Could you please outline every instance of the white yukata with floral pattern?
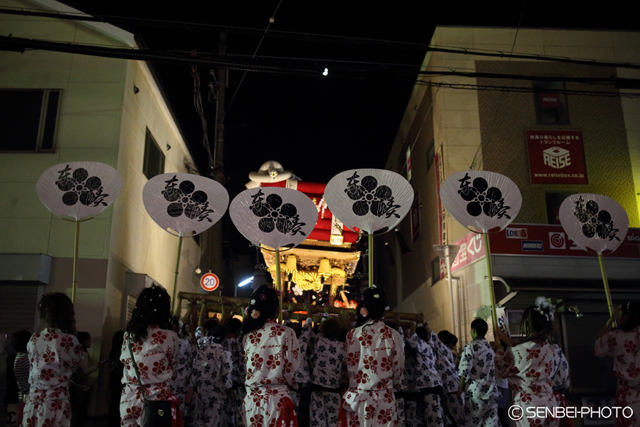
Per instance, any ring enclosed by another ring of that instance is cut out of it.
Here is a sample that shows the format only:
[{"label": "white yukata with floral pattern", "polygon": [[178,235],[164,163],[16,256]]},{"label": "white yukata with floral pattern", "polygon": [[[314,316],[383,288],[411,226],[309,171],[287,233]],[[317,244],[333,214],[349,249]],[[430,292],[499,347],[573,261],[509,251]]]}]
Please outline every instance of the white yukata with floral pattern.
[{"label": "white yukata with floral pattern", "polygon": [[[540,343],[533,341],[528,341],[503,350],[501,349],[496,352],[495,363],[499,374],[509,382],[513,397],[513,404],[521,407],[526,415],[527,408],[543,407],[552,408],[562,405],[554,395],[552,387],[552,377],[559,364],[555,349],[546,341]],[[517,427],[536,426],[558,426],[560,421],[549,416],[545,417],[529,418],[525,416],[520,420],[515,422]]]},{"label": "white yukata with floral pattern", "polygon": [[298,413],[300,408],[300,403],[302,399],[301,392],[302,394],[302,386],[310,383],[310,367],[308,353],[308,347],[313,345],[313,340],[312,319],[308,318],[306,321],[298,340],[300,352],[300,364],[295,377],[296,382],[300,388],[299,390],[290,390],[292,399],[296,409],[296,413]]},{"label": "white yukata with floral pattern", "polygon": [[[172,392],[170,385],[174,370],[178,362],[178,337],[176,333],[170,330],[161,329],[156,326],[148,326],[147,335],[142,341],[131,340],[131,345],[142,384],[143,384],[147,400],[166,400],[172,402],[172,419],[176,419],[180,401]],[[122,382],[124,386],[121,397],[120,412],[122,426],[143,426],[143,399],[142,394],[128,345],[129,333],[125,332],[120,360],[124,365]]]},{"label": "white yukata with floral pattern", "polygon": [[464,422],[464,403],[461,398],[457,395],[460,379],[456,367],[454,355],[450,348],[443,343],[433,331],[431,334],[431,340],[436,356],[436,368],[441,378],[444,391],[443,401],[447,408],[450,416],[454,419],[457,424],[462,425]]},{"label": "white yukata with floral pattern", "polygon": [[347,363],[349,374],[350,387],[343,397],[343,408],[345,412],[347,427],[391,427],[396,425],[397,411],[394,391],[400,390],[404,368],[404,353],[402,341],[400,334],[380,321],[369,320],[363,326],[350,330],[347,336]]},{"label": "white yukata with floral pattern", "polygon": [[597,339],[595,346],[596,356],[601,357],[612,356],[614,360],[613,372],[618,381],[616,396],[616,406],[624,407],[628,406],[632,408],[634,414],[629,418],[620,417],[616,421],[615,427],[640,426],[640,332],[640,326],[632,331],[614,330],[608,332],[602,337]]},{"label": "white yukata with floral pattern", "polygon": [[227,391],[232,387],[231,372],[231,356],[221,345],[214,342],[206,337],[203,341],[203,346],[197,353],[193,363],[192,374],[190,380],[190,386],[194,388],[194,396],[193,413],[190,417],[192,427],[221,427],[223,420],[223,414]]},{"label": "white yukata with floral pattern", "polygon": [[197,350],[196,346],[192,344],[189,338],[185,337],[186,338],[179,338],[178,347],[179,347],[178,358],[178,362],[175,371],[174,376],[171,381],[171,388],[174,395],[180,400],[183,417],[185,414],[185,396],[189,383],[188,383],[191,376],[192,366],[193,361],[196,355]]},{"label": "white yukata with floral pattern", "polygon": [[555,359],[556,365],[554,368],[554,372],[552,375],[552,387],[554,391],[561,393],[565,393],[570,385],[570,378],[569,367],[568,362],[561,348],[557,344],[553,344],[552,347],[554,349],[556,357]]},{"label": "white yukata with floral pattern", "polygon": [[[408,338],[406,342],[414,351],[416,355],[415,382],[415,386],[418,392],[427,389],[442,386],[442,381],[439,373],[436,367],[436,354],[431,340],[425,341],[420,338],[415,333]],[[439,395],[430,393],[424,395],[417,405],[418,412],[417,413],[418,417],[425,425],[432,426],[443,426],[443,412]]]},{"label": "white yukata with floral pattern", "polygon": [[495,379],[495,371],[494,352],[491,346],[483,337],[467,343],[463,350],[458,371],[459,377],[466,379],[465,402],[465,425],[474,426],[493,427],[501,425],[498,418],[498,399],[500,395]]},{"label": "white yukata with floral pattern", "polygon": [[232,387],[232,392],[228,392],[225,408],[225,426],[243,426],[243,410],[242,408],[245,395],[244,387],[245,377],[244,352],[242,344],[242,334],[238,337],[228,337],[223,344],[226,350],[231,356],[231,363],[232,369],[231,373]]},{"label": "white yukata with floral pattern", "polygon": [[336,391],[313,390],[311,393],[310,404],[310,421],[311,427],[325,427],[336,426],[339,412],[341,396],[339,389],[340,385],[340,376],[342,364],[346,362],[346,344],[336,340],[331,340],[327,338],[320,332],[315,339],[314,350],[311,357],[311,362],[313,366],[313,372],[311,378],[313,384],[328,389],[336,389]]},{"label": "white yukata with floral pattern", "polygon": [[253,331],[244,336],[244,345],[246,372],[246,380],[245,384],[247,393],[244,402],[245,416],[245,425],[249,427],[275,427],[281,415],[282,410],[289,404],[293,407],[293,403],[290,398],[289,388],[298,388],[294,378],[300,363],[299,345],[294,331],[290,328],[278,324],[273,321],[269,321],[261,328]]},{"label": "white yukata with floral pattern", "polygon": [[61,332],[58,328],[45,328],[44,330],[33,335],[28,343],[27,350],[30,363],[29,383],[30,389],[24,408],[22,425],[28,427],[65,427],[70,425],[71,417],[71,407],[69,398],[68,385],[70,377],[82,361],[85,352],[75,336]]}]

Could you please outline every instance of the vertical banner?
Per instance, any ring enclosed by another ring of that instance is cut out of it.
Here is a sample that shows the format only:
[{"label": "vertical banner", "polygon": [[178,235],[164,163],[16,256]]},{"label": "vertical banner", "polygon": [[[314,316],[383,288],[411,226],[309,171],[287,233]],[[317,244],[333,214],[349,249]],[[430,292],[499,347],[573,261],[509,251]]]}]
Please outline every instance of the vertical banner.
[{"label": "vertical banner", "polygon": [[[438,216],[440,235],[440,245],[447,245],[447,237],[446,222],[444,221],[445,209],[443,204],[442,204],[440,192],[441,186],[445,179],[444,173],[443,156],[442,154],[443,148],[441,144],[435,154],[434,163],[435,167],[437,199],[438,209]],[[444,261],[440,259],[440,272],[441,270],[440,278],[443,279],[445,275]]]},{"label": "vertical banner", "polygon": [[578,130],[541,130],[526,130],[526,135],[528,151],[531,184],[588,184],[585,156],[582,133]]},{"label": "vertical banner", "polygon": [[420,209],[419,192],[414,192],[414,198],[411,209],[411,221],[412,239],[412,243],[416,242],[420,235]]}]

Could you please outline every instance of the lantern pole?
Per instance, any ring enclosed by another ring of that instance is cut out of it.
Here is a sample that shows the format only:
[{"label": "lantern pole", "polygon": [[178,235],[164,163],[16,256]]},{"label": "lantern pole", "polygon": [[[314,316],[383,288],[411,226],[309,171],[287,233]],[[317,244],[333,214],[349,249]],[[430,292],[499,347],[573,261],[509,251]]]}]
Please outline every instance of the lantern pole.
[{"label": "lantern pole", "polygon": [[373,245],[374,241],[372,233],[368,233],[368,251],[369,249],[368,257],[368,261],[369,283],[369,288],[373,287],[373,263],[374,265],[373,260],[374,250]]},{"label": "lantern pole", "polygon": [[483,233],[485,247],[486,249],[486,256],[488,273],[489,283],[489,288],[491,300],[492,310],[492,316],[494,332],[494,337],[498,328],[496,303],[493,284],[493,280],[491,264],[491,255],[489,241],[489,233]]},{"label": "lantern pole", "polygon": [[71,299],[72,303],[75,303],[77,287],[77,269],[78,265],[79,243],[80,221],[76,220],[75,223],[75,232],[74,255],[73,262],[72,285],[72,290]]},{"label": "lantern pole", "polygon": [[178,245],[175,271],[173,288],[173,292],[171,304],[172,304],[171,309],[172,314],[175,310],[175,303],[177,291],[178,279],[180,260],[181,251],[182,245],[182,236],[180,233]]},{"label": "lantern pole", "polygon": [[280,308],[278,318],[279,323],[283,325],[283,315],[282,311],[283,303],[283,295],[284,291],[283,290],[281,277],[280,258],[280,252],[278,247],[275,250],[276,274],[276,285],[277,285],[276,289],[278,289],[280,293],[279,298],[279,306]]},{"label": "lantern pole", "polygon": [[[604,285],[607,302],[608,307],[611,318],[614,314],[614,311],[612,301],[607,275],[604,264],[603,258],[601,253],[598,253],[599,264]],[[613,324],[615,327],[615,318]]]}]

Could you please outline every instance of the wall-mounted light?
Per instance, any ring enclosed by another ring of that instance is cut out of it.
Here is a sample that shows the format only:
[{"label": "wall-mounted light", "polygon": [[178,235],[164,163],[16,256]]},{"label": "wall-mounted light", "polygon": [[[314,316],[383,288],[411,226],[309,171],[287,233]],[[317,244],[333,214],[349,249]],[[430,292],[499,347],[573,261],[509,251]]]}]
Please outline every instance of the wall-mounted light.
[{"label": "wall-mounted light", "polygon": [[328,76],[329,72],[328,68],[324,68],[324,70],[322,74],[324,76]]},{"label": "wall-mounted light", "polygon": [[195,272],[195,274],[199,275],[200,273],[201,275],[202,269],[201,271],[200,267],[196,267]]}]

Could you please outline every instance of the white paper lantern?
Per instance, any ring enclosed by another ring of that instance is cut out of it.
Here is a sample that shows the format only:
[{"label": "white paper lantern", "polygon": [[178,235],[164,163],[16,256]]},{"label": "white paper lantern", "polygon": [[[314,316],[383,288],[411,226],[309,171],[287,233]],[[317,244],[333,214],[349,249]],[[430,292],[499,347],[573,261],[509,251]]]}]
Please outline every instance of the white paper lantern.
[{"label": "white paper lantern", "polygon": [[561,205],[559,212],[560,221],[567,235],[579,246],[591,249],[600,255],[607,251],[614,252],[625,238],[628,230],[628,217],[624,209],[615,200],[605,196],[596,194],[575,194],[566,198]]},{"label": "white paper lantern", "polygon": [[389,170],[371,169],[357,169],[339,173],[330,180],[325,189],[325,200],[331,212],[348,228],[358,228],[372,234],[382,230],[388,231],[397,225],[406,215],[409,211],[414,197],[414,193],[411,184],[402,176]]},{"label": "white paper lantern", "polygon": [[199,234],[211,227],[224,215],[228,206],[229,198],[227,191],[221,184],[211,179],[197,175],[182,173],[168,173],[156,176],[146,183],[143,190],[143,203],[149,215],[160,227],[172,234],[180,236],[191,236]]},{"label": "white paper lantern", "polygon": [[442,185],[440,193],[441,200],[447,211],[460,223],[471,230],[484,233],[499,231],[507,227],[516,217],[521,207],[522,201],[521,193],[515,183],[505,176],[494,172],[469,170],[455,173],[449,176]]},{"label": "white paper lantern", "polygon": [[317,208],[310,198],[303,193],[292,189],[271,187],[248,189],[237,195],[230,204],[230,216],[236,227],[245,238],[257,245],[264,245],[276,249],[287,247],[295,247],[308,238],[316,223],[318,215]]},{"label": "white paper lantern", "polygon": [[116,199],[122,190],[123,181],[116,169],[104,163],[92,162],[70,162],[59,164],[48,169],[38,179],[36,189],[39,199],[49,210],[57,216],[65,218],[71,218],[77,221],[90,218],[98,215]]}]

